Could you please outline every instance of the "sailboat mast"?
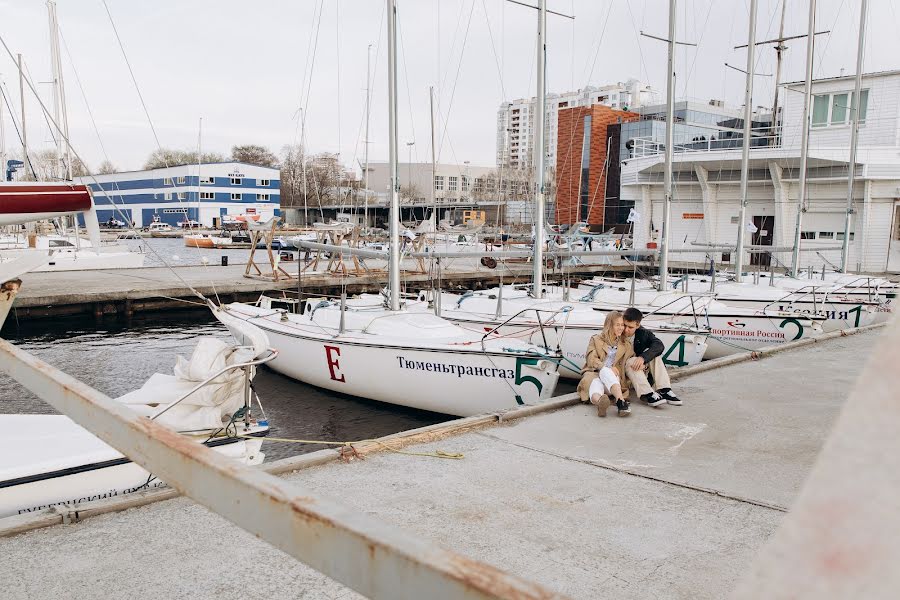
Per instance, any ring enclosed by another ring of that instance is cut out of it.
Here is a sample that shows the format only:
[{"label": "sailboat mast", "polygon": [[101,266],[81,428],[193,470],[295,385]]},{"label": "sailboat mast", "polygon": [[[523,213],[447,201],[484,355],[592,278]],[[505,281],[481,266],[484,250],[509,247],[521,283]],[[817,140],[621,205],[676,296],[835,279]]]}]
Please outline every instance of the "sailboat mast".
[{"label": "sailboat mast", "polygon": [[543,255],[545,200],[545,167],[546,155],[544,145],[544,135],[546,112],[545,68],[546,50],[545,34],[546,26],[546,0],[539,0],[537,47],[537,83],[535,129],[535,135],[533,148],[536,179],[535,218],[534,216],[535,231],[533,265],[533,296],[537,299],[542,298],[543,275]]},{"label": "sailboat mast", "polygon": [[399,188],[397,136],[397,118],[396,43],[396,9],[395,0],[387,0],[388,58],[389,153],[390,183],[390,246],[389,271],[390,310],[396,311],[400,309],[400,277],[399,218],[400,209],[399,202]]},{"label": "sailboat mast", "polygon": [[867,14],[867,0],[861,0],[857,59],[854,94],[851,99],[850,111],[851,127],[851,137],[850,152],[848,164],[848,180],[847,203],[841,259],[841,272],[846,274],[849,255],[850,230],[853,211],[853,189],[855,181],[855,165],[857,153],[858,140],[861,90]]},{"label": "sailboat mast", "polygon": [[201,176],[202,148],[202,117],[200,117],[198,124],[198,139],[197,162],[197,217],[196,221],[201,224]]},{"label": "sailboat mast", "polygon": [[659,291],[665,291],[667,287],[668,271],[668,254],[670,234],[669,224],[671,211],[672,191],[672,167],[674,148],[674,105],[675,83],[674,63],[676,26],[676,0],[670,0],[669,7],[668,58],[666,123],[665,155],[664,166],[664,204],[659,269]]},{"label": "sailboat mast", "polygon": [[62,134],[57,138],[56,151],[56,168],[63,161],[63,172],[54,174],[66,180],[72,180],[72,157],[69,145],[69,133],[61,57],[59,42],[59,29],[55,2],[49,1],[48,6],[50,37],[51,63],[53,78],[54,117],[58,125],[62,130]]},{"label": "sailboat mast", "polygon": [[367,72],[366,95],[366,114],[364,160],[365,165],[363,177],[364,179],[364,228],[367,230],[369,226],[368,215],[369,176],[369,133],[370,119],[371,77],[370,67],[371,51],[372,45],[369,44],[367,50]]},{"label": "sailboat mast", "polygon": [[2,78],[0,78],[0,181],[5,181],[5,173],[7,166],[7,156],[6,143],[5,124],[3,112],[5,104],[4,100],[3,83]]},{"label": "sailboat mast", "polygon": [[436,192],[434,182],[436,175],[436,147],[435,130],[434,107],[434,87],[430,85],[429,92],[430,122],[431,130],[431,148],[432,170],[431,200],[433,209],[432,218],[436,227],[438,222],[437,211]]},{"label": "sailboat mast", "polygon": [[20,95],[21,109],[21,119],[23,158],[25,169],[25,177],[27,178],[32,172],[32,168],[28,153],[27,135],[26,131],[25,108],[24,79],[23,59],[21,54],[17,55],[19,78]]},{"label": "sailboat mast", "polygon": [[744,116],[740,191],[741,203],[738,224],[735,270],[736,281],[741,283],[744,263],[744,236],[748,197],[749,157],[752,129],[752,101],[755,58],[755,45],[757,10],[757,0],[750,0],[750,11],[748,37]]},{"label": "sailboat mast", "polygon": [[773,128],[777,127],[778,123],[779,93],[782,71],[783,53],[787,48],[784,44],[784,26],[787,0],[782,0],[782,5],[779,32],[778,36],[779,40],[775,47],[776,55],[776,67],[772,117],[772,121]]},{"label": "sailboat mast", "polygon": [[809,117],[811,98],[811,88],[814,52],[816,0],[810,0],[809,7],[805,86],[802,122],[800,170],[799,177],[796,224],[791,271],[792,277],[797,277],[799,271],[801,238],[802,216],[805,209],[805,197],[806,191],[809,133]]}]

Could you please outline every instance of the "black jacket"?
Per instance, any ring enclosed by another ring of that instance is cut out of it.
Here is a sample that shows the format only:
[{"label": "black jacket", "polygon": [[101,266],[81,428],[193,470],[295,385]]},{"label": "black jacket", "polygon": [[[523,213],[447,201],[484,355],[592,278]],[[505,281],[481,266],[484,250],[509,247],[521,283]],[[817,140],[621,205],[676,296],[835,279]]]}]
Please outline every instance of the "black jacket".
[{"label": "black jacket", "polygon": [[665,347],[661,340],[654,335],[651,331],[640,326],[635,332],[633,345],[635,355],[641,357],[646,365],[664,353]]}]

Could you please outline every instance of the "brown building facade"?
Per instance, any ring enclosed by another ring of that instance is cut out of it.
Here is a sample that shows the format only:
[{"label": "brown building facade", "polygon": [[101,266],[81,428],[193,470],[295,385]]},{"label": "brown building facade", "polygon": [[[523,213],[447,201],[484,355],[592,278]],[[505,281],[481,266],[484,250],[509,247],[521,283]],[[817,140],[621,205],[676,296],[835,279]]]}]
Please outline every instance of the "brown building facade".
[{"label": "brown building facade", "polygon": [[607,198],[618,198],[619,143],[618,124],[638,120],[640,114],[614,109],[598,103],[589,107],[577,107],[559,110],[558,128],[556,186],[556,224],[572,224],[580,221],[609,228],[617,221],[617,207],[607,207]]}]

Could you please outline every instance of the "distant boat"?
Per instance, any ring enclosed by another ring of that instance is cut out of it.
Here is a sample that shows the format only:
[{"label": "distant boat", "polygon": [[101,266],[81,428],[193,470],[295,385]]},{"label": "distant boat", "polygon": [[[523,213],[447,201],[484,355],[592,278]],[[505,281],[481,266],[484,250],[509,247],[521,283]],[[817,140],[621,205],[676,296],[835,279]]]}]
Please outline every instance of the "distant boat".
[{"label": "distant boat", "polygon": [[16,183],[0,183],[0,225],[18,225],[66,216],[83,215],[89,240],[82,239],[77,232],[73,235],[41,235],[23,232],[0,236],[0,263],[30,255],[39,255],[45,258],[44,263],[35,271],[57,271],[132,268],[143,266],[144,255],[123,245],[101,245],[100,231],[92,196],[87,186],[68,183],[48,183],[42,182]]},{"label": "distant boat", "polygon": [[229,236],[221,236],[203,233],[205,234],[188,234],[184,235],[184,245],[187,247],[206,248],[207,249],[231,246],[232,240]]}]

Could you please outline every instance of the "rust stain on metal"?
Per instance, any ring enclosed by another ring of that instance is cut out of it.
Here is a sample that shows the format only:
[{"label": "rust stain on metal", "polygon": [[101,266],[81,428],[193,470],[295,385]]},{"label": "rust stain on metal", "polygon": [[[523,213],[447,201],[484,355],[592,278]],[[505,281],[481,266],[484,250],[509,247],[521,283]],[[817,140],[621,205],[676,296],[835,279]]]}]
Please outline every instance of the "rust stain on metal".
[{"label": "rust stain on metal", "polygon": [[494,567],[459,555],[451,554],[447,557],[448,564],[454,571],[458,579],[474,588],[501,598],[512,600],[564,600],[565,596],[549,590],[535,583],[520,580]]},{"label": "rust stain on metal", "polygon": [[19,290],[21,286],[22,282],[20,279],[13,279],[7,281],[0,284],[0,291],[6,294],[8,300],[13,295],[15,295]]}]

